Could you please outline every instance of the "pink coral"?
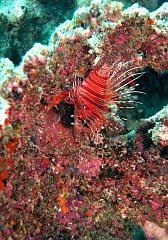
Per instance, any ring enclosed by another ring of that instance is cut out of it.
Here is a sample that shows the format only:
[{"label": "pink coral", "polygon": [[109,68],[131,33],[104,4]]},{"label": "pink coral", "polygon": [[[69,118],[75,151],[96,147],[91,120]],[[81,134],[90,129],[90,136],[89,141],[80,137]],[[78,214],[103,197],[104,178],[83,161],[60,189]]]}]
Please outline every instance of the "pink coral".
[{"label": "pink coral", "polygon": [[88,176],[89,178],[93,177],[97,177],[100,172],[100,168],[103,162],[102,163],[102,159],[98,158],[94,158],[88,155],[81,154],[83,155],[77,154],[75,162],[76,167],[78,167],[79,171],[84,175]]},{"label": "pink coral", "polygon": [[144,230],[148,240],[156,239],[157,240],[166,240],[168,239],[168,235],[166,234],[166,230],[160,227],[156,224],[152,222],[148,221],[146,221],[144,225]]},{"label": "pink coral", "polygon": [[162,126],[164,127],[160,128],[160,131],[158,135],[158,141],[161,145],[165,147],[166,146],[168,146],[168,126]]}]

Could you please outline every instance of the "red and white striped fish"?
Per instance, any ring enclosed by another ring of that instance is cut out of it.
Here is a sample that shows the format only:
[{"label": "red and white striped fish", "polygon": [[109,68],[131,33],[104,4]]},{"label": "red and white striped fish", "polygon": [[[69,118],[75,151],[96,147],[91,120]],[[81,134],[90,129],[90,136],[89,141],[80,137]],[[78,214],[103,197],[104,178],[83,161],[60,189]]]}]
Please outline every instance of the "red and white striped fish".
[{"label": "red and white striped fish", "polygon": [[[131,68],[127,70],[129,62],[119,62],[117,61],[111,66],[105,63],[101,67],[95,66],[86,79],[85,78],[81,84],[78,78],[75,78],[73,85],[73,91],[70,92],[69,97],[69,103],[74,104],[75,108],[74,113],[74,124],[75,128],[78,132],[82,132],[84,130],[84,126],[88,126],[91,130],[95,137],[99,132],[104,124],[106,119],[105,114],[111,111],[111,107],[109,106],[113,103],[118,105],[118,104],[126,102],[133,102],[128,100],[128,96],[133,92],[135,92],[133,86],[127,87],[131,82],[133,82],[144,73],[135,73],[129,75],[130,72],[136,71],[139,67]],[[136,77],[133,79],[129,78],[132,77]]]}]

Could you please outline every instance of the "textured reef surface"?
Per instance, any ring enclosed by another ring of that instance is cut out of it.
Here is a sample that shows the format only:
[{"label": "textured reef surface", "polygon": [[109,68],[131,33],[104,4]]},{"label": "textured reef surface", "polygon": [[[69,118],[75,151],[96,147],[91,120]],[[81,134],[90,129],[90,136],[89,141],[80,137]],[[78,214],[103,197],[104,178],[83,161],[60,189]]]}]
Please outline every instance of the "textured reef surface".
[{"label": "textured reef surface", "polygon": [[71,0],[63,0],[59,1],[51,0],[50,1],[46,0],[0,0],[0,41],[1,45],[0,52],[0,57],[7,57],[14,62],[15,65],[18,65],[21,61],[23,55],[32,47],[35,42],[39,42],[43,44],[47,44],[50,36],[53,31],[57,25],[64,21],[68,18],[72,18],[73,11],[76,5],[75,1]]},{"label": "textured reef surface", "polygon": [[[124,3],[107,0],[97,0],[75,11],[72,20],[68,20],[58,26],[52,34],[48,46],[37,43],[25,54],[19,66],[15,67],[13,62],[6,58],[2,58],[0,62],[0,115],[0,206],[1,210],[0,221],[0,239],[28,240],[53,239],[128,239],[153,239],[164,240],[168,239],[168,108],[167,97],[168,85],[167,81],[168,59],[168,3],[164,3],[160,8],[153,12],[149,12],[146,8],[140,7],[137,3],[128,8],[124,8]],[[114,83],[115,101],[110,102],[108,98],[109,91],[100,95],[98,82],[95,91],[87,90],[87,94],[94,92],[94,103],[88,100],[90,107],[92,103],[96,114],[83,103],[84,96],[80,93],[86,86],[88,79],[101,74],[99,70],[106,66],[111,66],[109,78],[117,84],[117,89]],[[99,105],[99,101],[107,104],[108,108]]]}]

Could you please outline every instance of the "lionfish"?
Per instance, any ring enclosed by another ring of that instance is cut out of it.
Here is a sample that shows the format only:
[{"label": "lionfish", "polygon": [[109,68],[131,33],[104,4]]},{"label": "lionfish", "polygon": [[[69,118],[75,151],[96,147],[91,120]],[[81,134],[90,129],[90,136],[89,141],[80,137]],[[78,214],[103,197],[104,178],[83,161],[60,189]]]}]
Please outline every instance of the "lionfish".
[{"label": "lionfish", "polygon": [[74,128],[76,133],[83,133],[90,128],[93,138],[94,142],[101,142],[100,132],[103,127],[106,123],[106,114],[113,111],[114,105],[122,108],[121,103],[126,105],[123,107],[128,107],[127,104],[134,103],[139,103],[129,98],[132,93],[143,93],[133,89],[139,84],[134,84],[135,80],[142,76],[144,72],[135,72],[141,67],[135,67],[129,68],[129,64],[134,61],[130,61],[124,62],[119,59],[111,65],[108,61],[100,63],[98,62],[93,68],[88,75],[88,77],[81,82],[79,78],[76,76],[73,82],[73,87],[72,91],[61,92],[59,95],[55,95],[53,102],[49,104],[50,108],[58,104],[62,100],[69,104],[74,104],[75,108],[73,118],[74,116]]},{"label": "lionfish", "polygon": [[128,65],[133,61],[121,62],[123,61],[117,61],[111,66],[107,63],[102,64],[99,68],[98,63],[90,72],[87,78],[80,83],[79,78],[75,77],[73,84],[73,91],[69,91],[69,99],[67,102],[75,105],[74,114],[74,126],[76,131],[80,132],[84,131],[84,126],[90,128],[93,135],[98,143],[99,134],[101,129],[105,123],[106,119],[105,115],[111,111],[111,105],[115,104],[119,106],[123,103],[134,103],[135,101],[129,99],[130,95],[135,92],[141,93],[138,91],[134,91],[134,89],[137,84],[134,87],[134,81],[143,75],[144,72],[132,73],[137,71],[141,67],[135,67],[128,69]]}]

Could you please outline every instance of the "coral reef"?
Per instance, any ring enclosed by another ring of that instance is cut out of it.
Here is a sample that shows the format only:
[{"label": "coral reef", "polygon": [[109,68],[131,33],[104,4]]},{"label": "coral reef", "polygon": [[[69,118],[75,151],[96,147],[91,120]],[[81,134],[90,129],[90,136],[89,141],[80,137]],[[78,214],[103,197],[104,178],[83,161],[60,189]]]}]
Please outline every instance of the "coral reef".
[{"label": "coral reef", "polygon": [[164,240],[168,239],[168,234],[166,234],[166,230],[157,226],[157,225],[151,222],[147,221],[146,221],[144,225],[144,227],[147,237],[147,239],[150,239],[148,240],[153,239]]},{"label": "coral reef", "polygon": [[47,44],[49,38],[55,27],[68,18],[71,18],[76,5],[75,1],[64,1],[66,0],[59,1],[49,0],[51,1],[39,0],[2,0],[0,3],[0,40],[1,44],[0,53],[0,57],[7,57],[14,62],[15,65],[18,65],[21,61],[24,54],[33,46],[35,42],[39,42],[43,44]]},{"label": "coral reef", "polygon": [[[132,239],[137,226],[141,226],[149,239],[152,235],[153,228],[157,230],[162,229],[162,238],[167,237],[168,213],[168,148],[168,105],[153,116],[146,117],[145,113],[138,107],[138,97],[141,87],[136,92],[136,85],[142,79],[134,80],[133,76],[147,67],[151,67],[160,74],[168,69],[168,37],[167,26],[168,4],[164,3],[159,9],[151,13],[135,4],[123,11],[123,3],[107,0],[91,1],[90,6],[79,8],[74,14],[72,21],[68,20],[55,29],[47,46],[37,43],[25,54],[20,65],[16,68],[9,59],[1,59],[0,66],[0,94],[5,102],[3,116],[0,127],[0,171],[1,239],[116,239]],[[92,140],[91,135],[84,123],[85,132],[78,135],[74,130],[74,105],[68,103],[67,99],[72,90],[76,75],[79,82],[86,78],[93,68],[105,64],[109,65],[117,61],[130,62],[131,80],[128,79],[127,71],[122,68],[118,69],[120,75],[126,75],[124,82],[133,92],[126,100],[124,108],[120,110],[120,104],[113,104],[113,114],[106,113],[106,121],[102,130],[102,143],[96,144]],[[131,110],[126,108],[130,101],[134,103]],[[128,121],[123,120],[128,116]]]}]

